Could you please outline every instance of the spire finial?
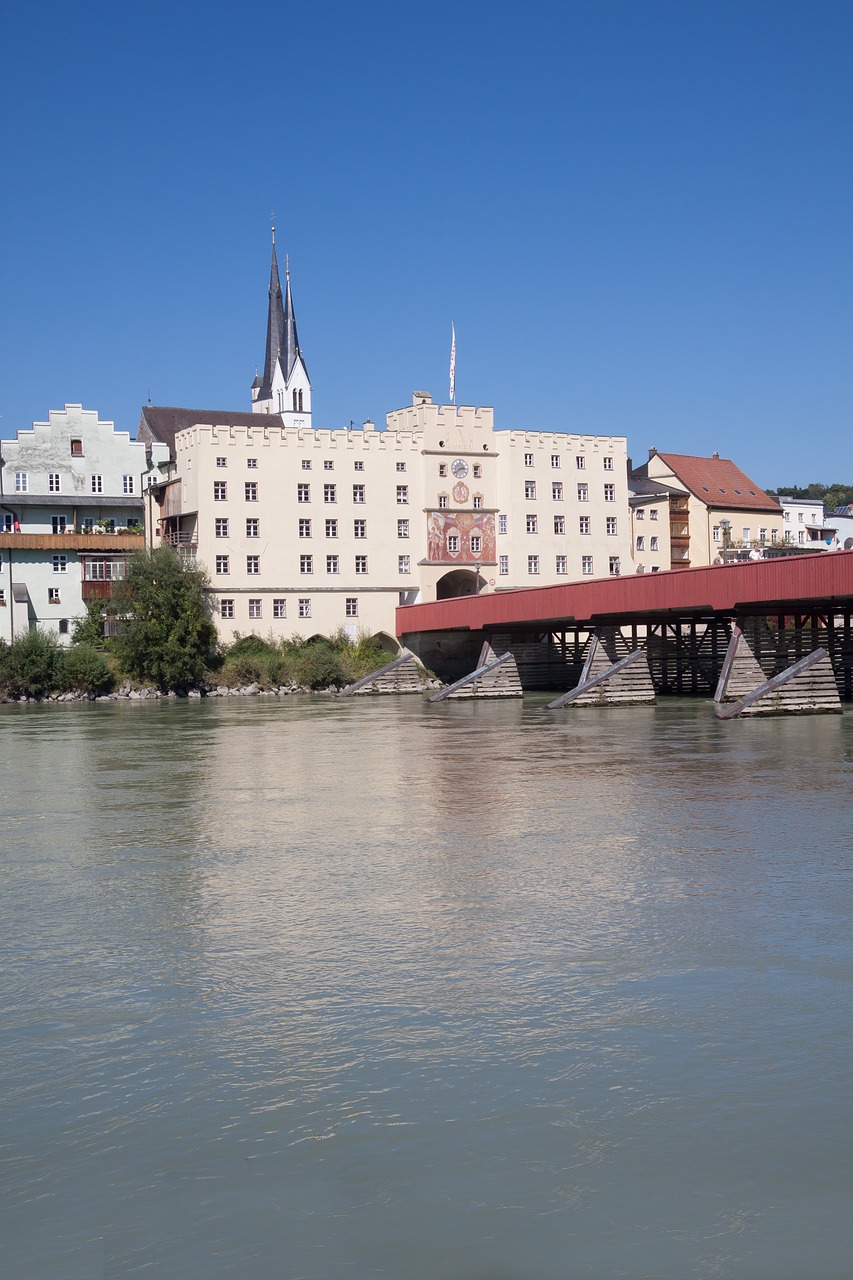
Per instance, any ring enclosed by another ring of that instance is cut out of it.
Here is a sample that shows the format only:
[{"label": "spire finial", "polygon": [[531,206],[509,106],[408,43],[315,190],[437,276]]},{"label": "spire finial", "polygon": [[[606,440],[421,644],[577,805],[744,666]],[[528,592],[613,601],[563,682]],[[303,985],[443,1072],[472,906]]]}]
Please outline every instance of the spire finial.
[{"label": "spire finial", "polygon": [[273,248],[275,245],[275,214],[274,212],[270,214],[271,220],[271,226],[272,242]]},{"label": "spire finial", "polygon": [[289,253],[286,252],[285,260],[286,270],[286,277],[289,281]]}]

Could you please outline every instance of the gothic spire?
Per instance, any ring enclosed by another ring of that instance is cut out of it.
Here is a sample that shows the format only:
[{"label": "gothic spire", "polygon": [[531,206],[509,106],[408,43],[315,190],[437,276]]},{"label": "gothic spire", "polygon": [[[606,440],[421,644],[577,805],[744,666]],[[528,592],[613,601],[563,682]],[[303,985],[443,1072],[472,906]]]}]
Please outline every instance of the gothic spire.
[{"label": "gothic spire", "polygon": [[286,342],[286,334],[285,318],[282,303],[282,295],[275,246],[275,227],[272,231],[272,251],[266,347],[263,381],[259,399],[271,398],[272,392],[272,381],[277,360],[285,354]]},{"label": "gothic spire", "polygon": [[284,359],[284,368],[285,378],[289,379],[296,359],[300,352],[291,292],[290,280],[289,263],[286,257],[286,291],[284,307],[284,341],[282,345],[282,355]]}]

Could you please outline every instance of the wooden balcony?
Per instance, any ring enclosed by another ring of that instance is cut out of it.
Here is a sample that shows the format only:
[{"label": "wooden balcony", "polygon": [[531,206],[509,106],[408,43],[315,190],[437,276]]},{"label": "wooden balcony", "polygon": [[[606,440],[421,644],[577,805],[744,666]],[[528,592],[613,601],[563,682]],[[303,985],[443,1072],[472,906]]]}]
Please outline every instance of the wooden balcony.
[{"label": "wooden balcony", "polygon": [[86,602],[93,599],[103,600],[111,598],[115,584],[113,581],[86,581],[84,580],[81,585],[81,592],[83,601]]},{"label": "wooden balcony", "polygon": [[57,534],[9,533],[4,532],[0,534],[0,549],[41,550],[55,552],[77,551],[105,555],[142,550],[145,542],[143,534],[79,534],[73,533]]}]

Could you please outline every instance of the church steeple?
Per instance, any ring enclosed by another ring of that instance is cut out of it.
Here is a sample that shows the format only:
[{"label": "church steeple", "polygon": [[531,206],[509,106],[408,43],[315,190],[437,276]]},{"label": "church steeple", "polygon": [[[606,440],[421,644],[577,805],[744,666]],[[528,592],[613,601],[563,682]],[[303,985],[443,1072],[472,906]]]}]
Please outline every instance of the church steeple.
[{"label": "church steeple", "polygon": [[284,307],[284,342],[282,346],[282,354],[284,361],[284,371],[286,380],[289,380],[296,360],[301,353],[299,347],[290,283],[289,263],[286,256],[286,293]]},{"label": "church steeple", "polygon": [[282,296],[275,244],[275,227],[272,231],[272,253],[269,293],[267,332],[264,372],[258,399],[263,400],[272,398],[272,385],[276,364],[280,356],[284,356],[286,343],[286,328],[282,300]]}]

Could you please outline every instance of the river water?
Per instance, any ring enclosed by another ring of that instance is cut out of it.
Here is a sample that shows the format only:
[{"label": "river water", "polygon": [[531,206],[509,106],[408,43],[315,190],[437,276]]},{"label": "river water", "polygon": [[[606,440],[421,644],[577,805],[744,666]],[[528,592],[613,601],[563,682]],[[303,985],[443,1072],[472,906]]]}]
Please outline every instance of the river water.
[{"label": "river water", "polygon": [[131,1276],[257,1280],[562,1280],[569,1277],[770,1280],[846,1280],[850,1276],[853,772],[853,716],[718,723],[704,701],[668,700],[653,708],[545,712],[544,700],[427,707],[417,698],[355,700],[300,697],[0,708],[3,747],[0,1273],[15,1280],[85,1280]]}]

